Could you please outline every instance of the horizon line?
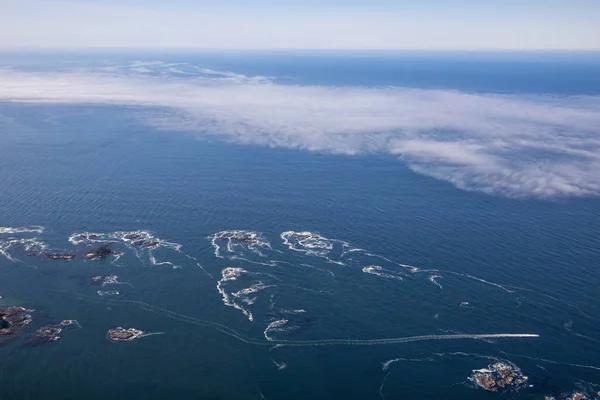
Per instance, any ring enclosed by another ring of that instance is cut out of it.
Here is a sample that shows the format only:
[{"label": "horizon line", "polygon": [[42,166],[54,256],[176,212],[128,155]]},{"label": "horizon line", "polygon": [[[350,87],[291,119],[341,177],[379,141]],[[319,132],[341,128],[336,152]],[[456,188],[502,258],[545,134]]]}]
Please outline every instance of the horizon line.
[{"label": "horizon line", "polygon": [[277,47],[261,47],[245,48],[223,47],[124,47],[104,46],[82,47],[78,46],[58,47],[13,46],[5,47],[0,47],[0,52],[15,51],[127,51],[221,51],[225,52],[232,51],[238,52],[249,51],[283,51],[338,52],[441,52],[489,53],[498,52],[528,53],[571,53],[575,52],[584,53],[591,53],[600,52],[600,47],[596,48],[399,48],[308,48],[293,47],[289,48]]}]

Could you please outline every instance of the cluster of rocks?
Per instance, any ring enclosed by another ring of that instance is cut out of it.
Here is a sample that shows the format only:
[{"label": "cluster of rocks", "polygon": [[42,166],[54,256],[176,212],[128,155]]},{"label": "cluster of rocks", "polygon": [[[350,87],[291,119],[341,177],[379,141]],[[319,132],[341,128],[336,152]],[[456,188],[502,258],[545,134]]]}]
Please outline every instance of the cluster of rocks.
[{"label": "cluster of rocks", "polygon": [[228,241],[233,244],[240,244],[249,246],[256,245],[262,243],[260,236],[256,232],[242,231],[224,231],[226,232],[221,232],[217,239],[223,241]]},{"label": "cluster of rocks", "polygon": [[127,329],[120,327],[110,329],[107,333],[107,339],[114,342],[125,341],[131,341],[140,337],[146,333],[142,331],[134,328]]},{"label": "cluster of rocks", "polygon": [[137,247],[149,248],[151,249],[155,248],[160,247],[161,241],[158,240],[145,232],[131,232],[123,235],[122,239],[127,243],[132,246]]},{"label": "cluster of rocks", "polygon": [[510,389],[517,389],[525,385],[528,380],[528,377],[522,375],[521,371],[516,367],[502,362],[497,362],[486,369],[477,370],[473,371],[473,374],[468,378],[473,382],[480,387],[488,391],[495,392]]},{"label": "cluster of rocks", "polygon": [[61,333],[66,329],[74,327],[79,325],[76,320],[63,320],[58,324],[54,325],[50,325],[44,326],[40,328],[34,333],[32,338],[27,342],[30,344],[38,344],[60,340],[62,338]]},{"label": "cluster of rocks", "polygon": [[32,319],[31,312],[34,311],[21,307],[6,307],[4,308],[0,308],[0,336],[6,337],[15,335],[21,332],[23,328],[31,323]]},{"label": "cluster of rocks", "polygon": [[108,243],[105,243],[97,248],[85,253],[84,258],[88,260],[94,260],[103,259],[111,255],[115,255],[120,254],[112,249]]},{"label": "cluster of rocks", "polygon": [[70,237],[70,241],[73,243],[79,243],[85,241],[92,241],[102,239],[102,237],[100,234],[90,233],[79,233],[81,234],[76,234]]},{"label": "cluster of rocks", "polygon": [[[77,252],[52,252],[43,250],[37,251],[33,250],[28,250],[25,254],[29,257],[35,257],[40,256],[42,259],[64,261],[71,261],[77,258]],[[95,260],[103,259],[111,255],[119,255],[120,253],[112,249],[109,243],[106,243],[94,249],[88,251],[83,254],[83,258],[90,261]]]}]

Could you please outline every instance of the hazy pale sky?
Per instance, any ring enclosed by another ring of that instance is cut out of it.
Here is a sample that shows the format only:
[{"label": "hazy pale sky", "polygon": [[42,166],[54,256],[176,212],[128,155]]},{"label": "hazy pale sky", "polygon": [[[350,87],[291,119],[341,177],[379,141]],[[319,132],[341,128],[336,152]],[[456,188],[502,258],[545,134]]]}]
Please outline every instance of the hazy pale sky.
[{"label": "hazy pale sky", "polygon": [[137,48],[290,49],[295,48],[318,49],[600,49],[600,0],[425,0],[415,1],[393,0],[169,0],[0,0],[0,48],[97,48],[102,47]]}]

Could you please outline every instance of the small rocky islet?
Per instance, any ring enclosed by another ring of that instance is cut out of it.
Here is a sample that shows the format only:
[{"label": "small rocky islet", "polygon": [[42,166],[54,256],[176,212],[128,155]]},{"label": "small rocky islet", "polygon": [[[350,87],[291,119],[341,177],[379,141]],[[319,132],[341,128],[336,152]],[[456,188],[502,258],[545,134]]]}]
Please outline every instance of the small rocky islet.
[{"label": "small rocky islet", "polygon": [[494,392],[518,389],[526,385],[528,381],[528,377],[523,375],[517,367],[503,362],[498,362],[488,366],[486,369],[475,370],[469,378],[469,380],[473,382],[479,387],[487,391]]},{"label": "small rocky islet", "polygon": [[142,336],[146,333],[144,331],[133,328],[127,328],[117,327],[115,328],[109,329],[106,335],[108,340],[112,342],[132,341]]},{"label": "small rocky islet", "polygon": [[103,259],[107,257],[112,255],[116,255],[121,254],[116,251],[112,249],[109,243],[105,243],[94,249],[85,253],[84,258],[91,261],[96,260]]},{"label": "small rocky islet", "polygon": [[217,238],[218,240],[223,241],[228,241],[233,244],[240,244],[250,246],[262,243],[260,236],[254,232],[244,231],[223,231]]},{"label": "small rocky islet", "polygon": [[66,330],[75,327],[80,327],[79,323],[75,320],[64,320],[57,324],[44,326],[35,331],[32,336],[28,341],[27,344],[31,345],[35,345],[59,340],[62,338],[61,334]]},{"label": "small rocky islet", "polygon": [[[521,371],[518,367],[507,362],[498,362],[488,366],[488,368],[473,371],[473,373],[468,379],[473,382],[479,387],[490,392],[502,392],[518,390],[524,387],[531,387],[528,377],[523,375]],[[600,400],[600,392],[594,395],[590,395],[580,391],[576,391],[569,394],[553,395],[548,395],[544,396],[544,400]]]}]

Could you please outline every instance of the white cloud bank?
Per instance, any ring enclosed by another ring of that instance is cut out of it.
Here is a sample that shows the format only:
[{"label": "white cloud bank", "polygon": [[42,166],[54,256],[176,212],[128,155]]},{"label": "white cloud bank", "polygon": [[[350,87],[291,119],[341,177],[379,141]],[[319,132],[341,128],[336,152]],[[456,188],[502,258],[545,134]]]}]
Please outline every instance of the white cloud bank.
[{"label": "white cloud bank", "polygon": [[0,101],[103,105],[108,104],[145,106],[164,110],[159,113],[149,113],[148,122],[163,129],[192,131],[201,134],[216,134],[235,142],[342,154],[383,153],[398,156],[416,172],[450,182],[459,188],[517,197],[600,196],[600,97],[568,97],[472,94],[453,91],[411,89],[282,85],[263,77],[251,78],[236,74],[161,63],[136,63],[126,67],[46,73],[0,69]]}]

